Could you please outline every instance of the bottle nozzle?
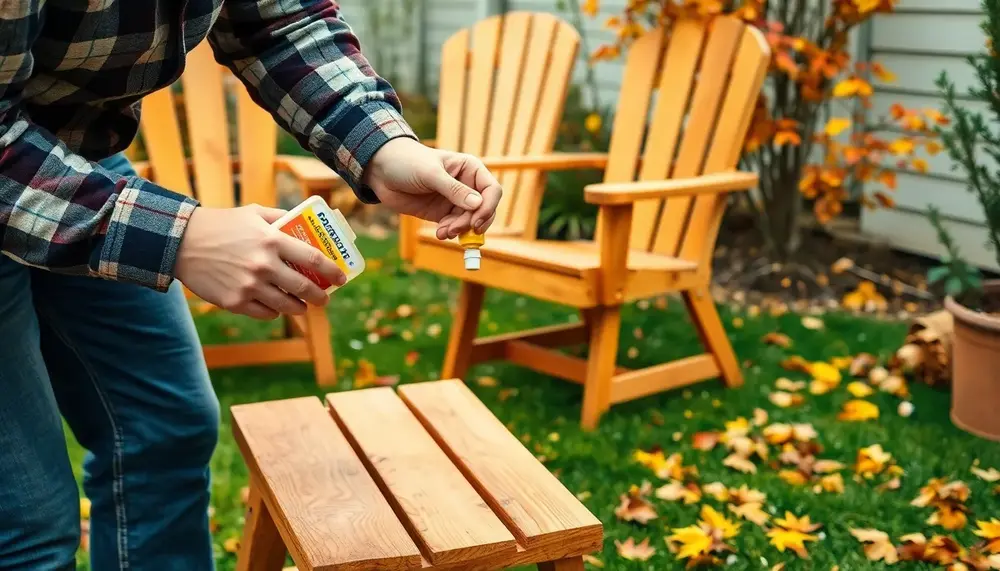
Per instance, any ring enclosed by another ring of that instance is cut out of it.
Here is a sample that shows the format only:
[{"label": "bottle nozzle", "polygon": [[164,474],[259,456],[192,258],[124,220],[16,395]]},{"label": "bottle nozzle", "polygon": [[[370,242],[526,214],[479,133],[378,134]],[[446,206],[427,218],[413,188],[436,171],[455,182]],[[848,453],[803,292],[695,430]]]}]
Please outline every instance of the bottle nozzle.
[{"label": "bottle nozzle", "polygon": [[480,247],[484,244],[485,240],[484,236],[471,230],[459,235],[459,242],[464,249],[464,265],[466,270],[476,271],[480,269],[481,259]]},{"label": "bottle nozzle", "polygon": [[481,251],[477,248],[469,248],[464,251],[464,264],[466,270],[479,270],[481,262]]}]

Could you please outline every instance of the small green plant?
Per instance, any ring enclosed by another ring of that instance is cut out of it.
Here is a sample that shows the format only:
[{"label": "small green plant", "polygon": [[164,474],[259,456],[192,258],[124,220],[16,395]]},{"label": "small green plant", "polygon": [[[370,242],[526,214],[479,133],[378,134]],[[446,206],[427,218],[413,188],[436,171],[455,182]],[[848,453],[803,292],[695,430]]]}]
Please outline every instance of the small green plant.
[{"label": "small green plant", "polygon": [[[953,162],[953,170],[961,169],[966,177],[968,189],[976,196],[983,210],[989,243],[1000,262],[1000,170],[994,166],[1000,161],[1000,61],[994,49],[1000,39],[1000,4],[994,0],[980,0],[985,17],[981,25],[986,37],[987,52],[970,56],[966,59],[975,70],[978,85],[970,88],[966,98],[986,105],[989,118],[974,110],[965,100],[959,101],[954,84],[949,80],[946,72],[942,71],[936,82],[943,95],[945,112],[951,118],[948,127],[938,127],[942,142]],[[930,209],[930,220],[948,254],[943,265],[932,269],[928,275],[928,282],[944,282],[946,293],[972,309],[982,309],[982,280],[961,257],[950,236],[942,224],[937,209]]]}]

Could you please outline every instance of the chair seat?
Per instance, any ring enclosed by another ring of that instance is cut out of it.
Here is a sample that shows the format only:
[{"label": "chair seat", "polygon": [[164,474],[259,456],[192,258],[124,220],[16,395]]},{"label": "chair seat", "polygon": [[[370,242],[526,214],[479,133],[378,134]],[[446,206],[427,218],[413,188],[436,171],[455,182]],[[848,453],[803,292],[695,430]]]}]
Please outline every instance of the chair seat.
[{"label": "chair seat", "polygon": [[[601,266],[599,249],[594,241],[564,241],[532,240],[514,237],[494,236],[488,233],[485,244],[481,250],[484,261],[493,259],[536,267],[550,271],[569,275],[582,276],[591,272],[596,272]],[[696,271],[698,267],[696,263],[664,255],[634,250],[629,252],[627,266],[630,271],[686,272]],[[419,231],[420,243],[441,246],[460,251],[463,247],[455,240],[440,241],[435,237],[433,228]]]}]

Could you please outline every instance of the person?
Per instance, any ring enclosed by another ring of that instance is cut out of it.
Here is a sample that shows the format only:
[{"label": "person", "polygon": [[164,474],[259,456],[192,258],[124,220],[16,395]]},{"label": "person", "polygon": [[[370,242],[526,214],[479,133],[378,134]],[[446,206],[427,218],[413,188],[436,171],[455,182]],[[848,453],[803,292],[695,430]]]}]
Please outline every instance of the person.
[{"label": "person", "polygon": [[305,147],[342,176],[362,200],[437,223],[437,237],[445,240],[471,228],[483,231],[491,225],[502,192],[496,180],[476,157],[422,146],[404,119],[395,89],[372,69],[337,4],[331,0],[25,0],[0,3],[0,330],[0,570],[72,569],[80,537],[79,499],[59,413],[86,450],[84,490],[91,503],[91,563],[93,570],[202,570],[214,567],[208,516],[210,486],[208,464],[218,438],[220,412],[180,284],[229,311],[262,319],[303,312],[307,304],[326,304],[327,296],[284,262],[298,262],[338,281],[344,278],[326,256],[269,226],[285,211],[267,207],[209,208],[138,176],[121,153],[136,133],[142,97],[179,79],[187,51],[206,40],[219,61],[230,68],[257,102]]}]

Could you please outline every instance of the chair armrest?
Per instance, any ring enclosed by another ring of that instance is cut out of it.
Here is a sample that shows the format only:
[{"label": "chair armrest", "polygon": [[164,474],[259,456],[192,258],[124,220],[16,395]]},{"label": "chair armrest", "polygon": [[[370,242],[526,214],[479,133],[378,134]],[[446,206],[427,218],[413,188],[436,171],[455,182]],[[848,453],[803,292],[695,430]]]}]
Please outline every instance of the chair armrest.
[{"label": "chair armrest", "polygon": [[585,199],[588,203],[602,205],[616,205],[627,204],[646,199],[660,199],[674,197],[748,190],[757,184],[759,176],[755,173],[739,172],[722,172],[681,179],[592,184],[585,187]]},{"label": "chair armrest", "polygon": [[314,157],[283,155],[278,155],[275,159],[275,171],[289,173],[308,190],[330,189],[347,183],[335,171]]},{"label": "chair armrest", "polygon": [[540,170],[544,171],[586,169],[605,169],[609,156],[605,153],[551,153],[543,155],[485,157],[481,159],[487,168],[491,170]]}]

